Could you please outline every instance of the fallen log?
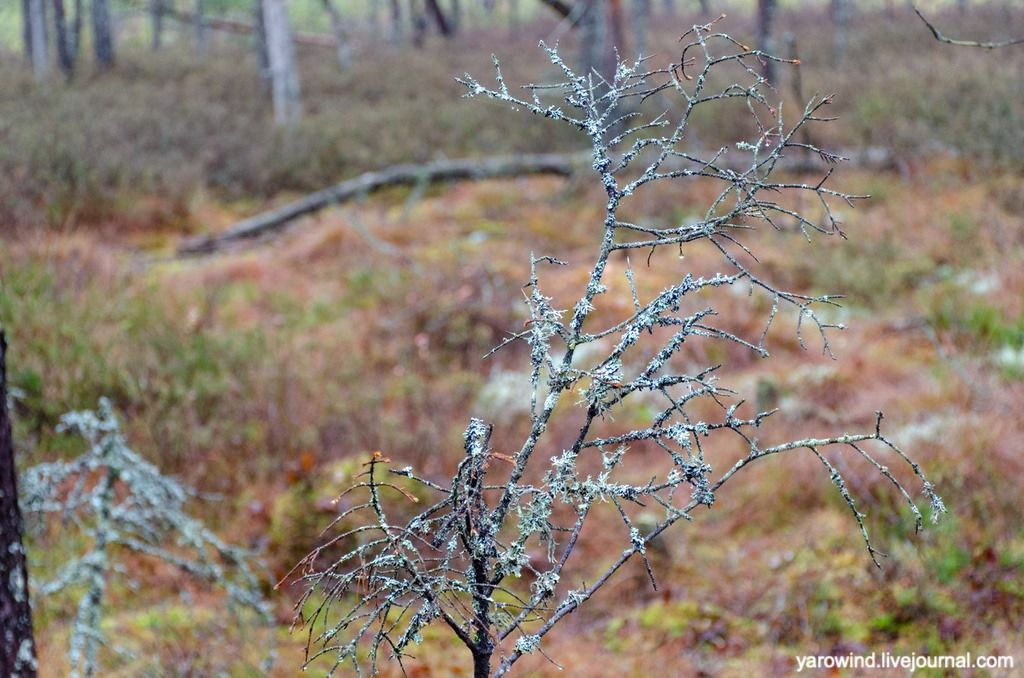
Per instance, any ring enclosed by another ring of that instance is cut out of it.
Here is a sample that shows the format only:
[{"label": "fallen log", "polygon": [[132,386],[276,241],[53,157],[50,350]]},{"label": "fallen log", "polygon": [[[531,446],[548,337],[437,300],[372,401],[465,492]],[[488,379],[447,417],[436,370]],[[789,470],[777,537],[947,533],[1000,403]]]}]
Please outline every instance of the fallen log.
[{"label": "fallen log", "polygon": [[[257,30],[255,24],[236,19],[214,16],[204,16],[202,20],[205,28],[213,30],[244,35],[254,34]],[[293,32],[293,40],[298,44],[319,47],[336,47],[338,41],[334,37],[318,33],[300,32]],[[197,23],[197,16],[193,13],[170,7],[166,7],[163,11],[166,17],[182,23],[193,24]]]},{"label": "fallen log", "polygon": [[445,160],[424,164],[403,164],[367,173],[303,197],[287,204],[241,221],[218,234],[201,236],[185,240],[178,248],[179,255],[198,255],[211,253],[235,243],[259,237],[280,229],[296,218],[315,212],[328,206],[364,196],[388,187],[403,186],[459,180],[477,180],[538,174],[571,175],[577,162],[574,155],[537,154],[477,160]]},{"label": "fallen log", "polygon": [[[446,160],[423,164],[400,164],[378,171],[369,172],[236,223],[221,233],[185,239],[178,248],[178,255],[185,256],[209,254],[236,243],[265,236],[282,229],[295,219],[330,206],[367,195],[385,188],[459,180],[475,180],[543,174],[568,176],[582,166],[588,153],[562,155],[556,154],[540,154],[500,157],[482,160]],[[887,170],[894,168],[895,161],[891,153],[883,148],[850,149],[842,154],[852,166],[864,169]],[[826,171],[829,164],[813,153],[797,153],[781,158],[778,169],[799,174]],[[740,158],[723,157],[715,165],[720,168],[743,171],[749,168],[748,157]]]}]

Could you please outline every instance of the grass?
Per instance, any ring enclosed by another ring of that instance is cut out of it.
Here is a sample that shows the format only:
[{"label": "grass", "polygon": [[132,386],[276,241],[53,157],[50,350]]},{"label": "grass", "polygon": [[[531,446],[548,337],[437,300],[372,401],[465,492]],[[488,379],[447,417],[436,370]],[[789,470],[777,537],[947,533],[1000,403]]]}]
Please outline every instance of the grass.
[{"label": "grass", "polygon": [[[126,46],[113,74],[95,74],[87,67],[70,85],[56,81],[38,87],[13,53],[6,55],[0,81],[0,119],[5,120],[0,156],[0,220],[17,226],[65,228],[78,225],[202,230],[210,226],[196,208],[206,194],[245,211],[281,192],[314,190],[359,172],[402,161],[426,161],[441,153],[449,157],[573,148],[576,142],[553,125],[543,125],[495,106],[465,105],[453,77],[469,71],[486,78],[491,51],[500,52],[509,82],[527,81],[545,68],[535,40],[550,35],[553,24],[539,20],[513,37],[495,28],[475,29],[455,43],[432,43],[426,58],[373,41],[363,45],[354,67],[343,74],[321,49],[299,50],[306,119],[295,133],[286,136],[272,126],[267,95],[259,78],[251,44],[225,38],[206,61],[172,47],[156,55],[140,46]],[[822,138],[843,148],[884,145],[909,172],[923,152],[954,151],[986,166],[1020,167],[1014,150],[1024,144],[1024,97],[1012,74],[1022,58],[1014,52],[992,60],[986,54],[938,48],[916,18],[901,13],[895,20],[862,17],[846,59],[832,67],[826,18],[812,11],[782,15],[800,41],[805,96],[844,85],[833,111],[846,120],[821,132]],[[736,140],[738,118],[707,106],[708,118],[695,118],[696,140],[709,148]],[[988,25],[1010,30],[1022,19],[982,8],[960,23],[967,32]],[[667,28],[652,35],[651,51],[672,54],[676,34]],[[790,88],[792,70],[784,70],[779,92],[793,111],[803,107]],[[742,15],[729,25],[742,38],[753,28]],[[680,26],[696,17],[681,17]]]}]

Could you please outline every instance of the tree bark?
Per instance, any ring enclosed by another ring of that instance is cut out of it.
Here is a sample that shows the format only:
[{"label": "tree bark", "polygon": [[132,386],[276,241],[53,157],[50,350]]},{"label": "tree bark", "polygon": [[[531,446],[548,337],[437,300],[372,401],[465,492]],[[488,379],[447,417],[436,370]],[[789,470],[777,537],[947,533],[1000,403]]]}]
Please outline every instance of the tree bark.
[{"label": "tree bark", "polygon": [[113,31],[109,4],[109,0],[91,0],[93,35],[94,53],[98,64],[101,69],[108,69],[113,66],[115,57],[114,50]]},{"label": "tree bark", "polygon": [[390,19],[389,42],[393,45],[397,45],[401,43],[402,39],[402,17],[400,0],[390,0]]},{"label": "tree bark", "polygon": [[493,652],[474,651],[472,654],[474,665],[474,670],[473,674],[474,678],[490,678],[490,665]]},{"label": "tree bark", "polygon": [[425,0],[426,9],[427,13],[438,28],[439,33],[443,36],[450,37],[455,33],[449,20],[445,15],[437,0]]},{"label": "tree bark", "polygon": [[520,22],[520,0],[507,0],[509,20],[509,24],[512,34],[516,34],[518,30]]},{"label": "tree bark", "polygon": [[352,64],[352,51],[344,21],[340,11],[334,4],[332,0],[322,0],[325,8],[329,14],[332,30],[336,43],[336,52],[339,63],[342,70],[346,70],[350,68]]},{"label": "tree bark", "polygon": [[[758,0],[757,23],[757,48],[766,53],[773,54],[775,49],[773,34],[773,25],[776,8],[776,0]],[[776,75],[775,62],[769,59],[763,59],[762,75],[769,83],[774,84]]]},{"label": "tree bark", "polygon": [[151,47],[154,51],[159,50],[162,44],[165,7],[165,0],[150,0],[151,32]]},{"label": "tree bark", "polygon": [[33,62],[32,57],[33,49],[32,45],[31,6],[32,0],[22,0],[22,34],[24,54],[27,62],[31,65]]},{"label": "tree bark", "polygon": [[31,61],[34,75],[38,81],[46,78],[49,72],[49,53],[47,39],[45,5],[44,0],[29,0],[28,4],[31,48]]},{"label": "tree bark", "polygon": [[240,242],[264,236],[279,230],[291,221],[324,208],[372,193],[388,187],[423,183],[473,179],[475,180],[541,174],[570,175],[574,170],[574,156],[540,154],[487,159],[482,161],[464,160],[447,160],[422,165],[408,164],[393,166],[380,171],[369,172],[326,189],[311,194],[283,206],[239,222],[216,236],[205,236],[185,240],[178,249],[180,255],[191,255],[210,253]]},{"label": "tree bark", "polygon": [[412,42],[415,48],[422,48],[425,44],[427,24],[426,18],[419,0],[409,0],[408,6],[412,28]]},{"label": "tree bark", "polygon": [[624,17],[623,18],[622,0],[607,0],[608,4],[608,15],[607,20],[613,49],[608,50],[607,58],[609,59],[608,70],[609,74],[614,73],[614,54],[616,49],[622,58],[627,58],[629,47]]},{"label": "tree bark", "polygon": [[552,9],[570,23],[571,27],[575,28],[582,25],[588,12],[587,8],[592,0],[576,0],[576,4],[572,4],[566,0],[539,0],[545,5]]},{"label": "tree bark", "polygon": [[632,32],[634,37],[636,56],[647,56],[648,40],[648,33],[650,21],[651,7],[651,0],[634,0],[633,3],[631,16],[632,22]]},{"label": "tree bark", "polygon": [[449,23],[452,29],[453,33],[458,33],[462,26],[463,18],[461,0],[449,0]]},{"label": "tree bark", "polygon": [[845,54],[848,41],[848,28],[851,9],[851,0],[831,0],[831,11],[834,29],[833,48],[833,62],[836,66],[840,63]]},{"label": "tree bark", "polygon": [[255,26],[254,24],[255,45],[260,78],[263,82],[265,86],[269,86],[271,80],[264,9],[263,6],[263,0],[255,0],[254,12]]},{"label": "tree bark", "polygon": [[[564,0],[540,0],[541,2],[549,7],[564,18],[570,16],[573,11],[573,6]],[[493,0],[491,1],[491,7],[493,10]]]},{"label": "tree bark", "polygon": [[301,116],[300,87],[296,63],[294,45],[287,10],[286,0],[263,0],[264,23],[269,61],[273,108],[275,122],[282,127],[293,128]]},{"label": "tree bark", "polygon": [[[77,52],[77,41],[72,34],[69,34],[64,5],[64,0],[53,0],[54,16],[54,30],[57,46],[58,64],[64,74],[70,78],[73,74]],[[76,9],[75,24],[80,24],[80,14]]]},{"label": "tree bark", "polygon": [[205,0],[195,0],[195,23],[194,21],[196,46],[197,54],[204,59],[207,54],[209,46],[209,38],[205,13]]},{"label": "tree bark", "polygon": [[22,540],[23,524],[18,500],[17,477],[14,455],[12,429],[7,406],[8,392],[6,377],[6,338],[0,328],[0,576],[0,648],[0,675],[28,678],[38,675],[31,616],[25,551]]},{"label": "tree bark", "polygon": [[608,36],[609,30],[606,0],[579,0],[585,3],[578,25],[580,31],[579,42],[580,55],[579,60],[579,72],[586,76],[591,76],[596,72],[599,76],[608,79],[608,65],[611,52],[608,46]]}]

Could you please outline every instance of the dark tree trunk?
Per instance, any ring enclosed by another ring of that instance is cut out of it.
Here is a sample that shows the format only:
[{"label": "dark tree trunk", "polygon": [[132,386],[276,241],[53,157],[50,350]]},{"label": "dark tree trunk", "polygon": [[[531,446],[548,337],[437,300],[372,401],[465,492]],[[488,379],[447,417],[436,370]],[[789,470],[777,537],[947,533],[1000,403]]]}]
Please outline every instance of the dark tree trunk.
[{"label": "dark tree trunk", "polygon": [[271,77],[270,72],[270,66],[267,42],[265,19],[262,0],[255,0],[254,6],[255,32],[255,43],[260,77],[265,86],[269,86]]},{"label": "dark tree trunk", "polygon": [[101,69],[108,69],[114,64],[114,49],[112,21],[109,4],[109,0],[91,0],[93,32],[94,51],[97,62]]},{"label": "dark tree trunk", "polygon": [[[491,596],[494,588],[488,566],[488,557],[481,555],[474,555],[471,562],[473,601],[473,642],[471,647],[474,663],[474,678],[489,678],[491,660],[495,647],[491,626]],[[470,466],[466,484],[467,502],[473,511],[482,516],[487,509],[484,498],[484,469],[480,466]],[[474,544],[470,537],[475,531],[472,520],[467,513],[463,530],[463,541],[469,544]],[[488,426],[484,435],[475,444],[487,454],[490,450],[490,443],[492,428]],[[471,441],[467,436],[467,452],[470,448]],[[481,552],[474,549],[475,554]]]},{"label": "dark tree trunk", "polygon": [[489,678],[490,674],[490,666],[492,654],[491,652],[482,652],[474,651],[473,654],[474,669],[473,678]]},{"label": "dark tree trunk", "polygon": [[22,29],[23,47],[26,60],[30,65],[32,62],[32,54],[33,50],[32,45],[31,10],[31,0],[22,0]]},{"label": "dark tree trunk", "polygon": [[[766,53],[774,55],[773,25],[776,8],[776,0],[758,0],[757,25],[757,48]],[[770,83],[775,84],[775,62],[770,59],[763,59],[763,77]]]},{"label": "dark tree trunk", "polygon": [[[565,0],[541,0],[541,2],[549,7],[563,17],[568,17],[573,14],[574,6]],[[582,2],[586,2],[586,0],[579,0]]]},{"label": "dark tree trunk", "polygon": [[150,0],[150,10],[152,27],[151,46],[153,50],[157,50],[161,47],[162,43],[164,19],[164,0]]},{"label": "dark tree trunk", "polygon": [[197,52],[200,57],[205,57],[208,50],[208,35],[205,14],[205,0],[196,0],[195,5],[195,30],[196,46]]},{"label": "dark tree trunk", "polygon": [[11,425],[7,406],[8,392],[6,380],[6,338],[0,329],[0,565],[0,630],[0,676],[34,677],[37,673],[37,667],[32,625],[25,552],[22,540],[23,523],[18,502],[17,479]]},{"label": "dark tree trunk", "polygon": [[412,40],[414,47],[421,48],[424,46],[426,37],[427,21],[422,9],[421,3],[417,0],[409,0],[408,6],[412,28]]},{"label": "dark tree trunk", "polygon": [[450,37],[455,33],[451,23],[444,13],[437,0],[425,0],[426,10],[429,15],[437,27],[440,34],[446,37]]},{"label": "dark tree trunk", "polygon": [[[64,0],[53,0],[54,16],[54,24],[57,47],[58,63],[63,73],[68,77],[72,75],[74,70],[76,54],[76,45],[72,44],[73,36],[69,35],[64,6]],[[76,14],[76,22],[79,20]]]},{"label": "dark tree trunk", "polygon": [[73,61],[76,62],[80,51],[83,15],[82,0],[74,0],[74,16],[68,41]]}]

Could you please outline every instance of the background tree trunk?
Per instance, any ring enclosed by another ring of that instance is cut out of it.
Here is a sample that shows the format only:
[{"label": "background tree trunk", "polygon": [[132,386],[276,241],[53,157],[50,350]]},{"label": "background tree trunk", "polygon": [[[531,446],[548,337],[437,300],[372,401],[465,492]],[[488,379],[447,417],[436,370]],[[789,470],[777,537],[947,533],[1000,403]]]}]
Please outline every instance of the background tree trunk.
[{"label": "background tree trunk", "polygon": [[[758,0],[757,22],[756,35],[757,48],[769,54],[774,54],[775,47],[773,36],[773,25],[776,8],[776,0]],[[764,59],[763,76],[769,83],[775,84],[775,63],[769,59]]]},{"label": "background tree trunk", "polygon": [[263,16],[271,83],[274,118],[278,125],[288,128],[294,127],[301,116],[300,85],[297,70],[294,45],[289,22],[286,0],[263,0]]},{"label": "background tree trunk", "polygon": [[255,28],[255,45],[260,77],[265,86],[269,86],[271,79],[269,57],[267,43],[266,23],[264,17],[263,0],[255,0],[254,10]]},{"label": "background tree trunk", "polygon": [[607,7],[608,15],[607,19],[610,31],[612,49],[608,49],[606,71],[609,75],[614,73],[615,63],[615,49],[622,58],[628,58],[629,46],[622,5],[623,0],[607,0]]},{"label": "background tree trunk", "polygon": [[408,6],[410,17],[410,21],[412,28],[412,42],[415,48],[423,48],[426,36],[427,22],[424,12],[419,0],[409,0]]},{"label": "background tree trunk", "polygon": [[332,32],[335,38],[336,44],[336,52],[339,63],[342,70],[347,70],[352,65],[352,49],[341,13],[331,0],[323,0],[323,4],[329,15],[331,23]]},{"label": "background tree trunk", "polygon": [[[53,0],[54,18],[54,30],[57,46],[58,64],[64,74],[69,77],[73,74],[77,52],[77,39],[68,29],[64,4],[64,0]],[[80,5],[76,8],[75,25],[80,25]]]},{"label": "background tree trunk", "polygon": [[451,23],[444,13],[437,0],[425,0],[426,11],[433,21],[441,35],[449,38],[455,33]]},{"label": "background tree trunk", "polygon": [[632,32],[635,45],[635,54],[628,55],[632,57],[647,56],[649,22],[651,10],[651,0],[633,0],[631,16],[632,24]]},{"label": "background tree trunk", "polygon": [[509,19],[509,25],[512,33],[515,34],[518,30],[520,22],[520,4],[519,0],[507,0]]},{"label": "background tree trunk", "polygon": [[37,80],[44,80],[49,72],[49,55],[46,26],[45,0],[29,0],[28,6],[29,16],[28,22],[30,26],[31,61],[34,74]]},{"label": "background tree trunk", "polygon": [[579,73],[589,76],[596,72],[605,78],[608,59],[608,14],[605,0],[580,0],[585,3],[578,27],[580,32],[579,37],[580,53],[579,60]]},{"label": "background tree trunk", "polygon": [[458,33],[462,26],[463,20],[462,7],[461,0],[449,0],[449,20],[453,33]]},{"label": "background tree trunk", "polygon": [[107,69],[113,66],[114,60],[114,49],[113,32],[109,0],[91,0],[94,51],[97,62],[101,69]]},{"label": "background tree trunk", "polygon": [[152,31],[151,40],[151,46],[154,51],[159,50],[162,44],[165,8],[164,6],[165,0],[150,0],[150,11]]},{"label": "background tree trunk", "polygon": [[209,37],[207,29],[205,14],[205,0],[195,0],[195,32],[196,48],[198,55],[204,59],[208,51],[209,43],[208,41]]},{"label": "background tree trunk", "polygon": [[567,18],[575,14],[580,15],[575,19],[575,23],[578,23],[582,15],[585,10],[589,0],[579,0],[579,4],[575,5],[571,4],[568,0],[541,0],[541,2],[549,7],[561,16]]},{"label": "background tree trunk", "polygon": [[31,15],[31,0],[22,0],[22,34],[24,54],[27,62],[32,65],[32,38]]},{"label": "background tree trunk", "polygon": [[23,524],[18,500],[17,481],[11,424],[7,406],[8,394],[6,379],[6,338],[0,328],[0,571],[3,575],[0,585],[0,654],[0,676],[36,677],[37,669],[30,606],[25,552],[22,540]]},{"label": "background tree trunk", "polygon": [[851,10],[851,0],[831,0],[831,11],[834,29],[833,48],[833,56],[834,64],[838,65],[841,61],[846,51],[848,39],[848,27]]},{"label": "background tree trunk", "polygon": [[83,15],[82,0],[74,0],[74,15],[68,40],[72,61],[76,63],[80,51]]},{"label": "background tree trunk", "polygon": [[400,0],[390,0],[389,37],[389,42],[393,45],[397,45],[401,43],[402,39],[402,17]]}]

